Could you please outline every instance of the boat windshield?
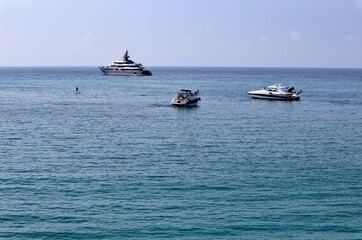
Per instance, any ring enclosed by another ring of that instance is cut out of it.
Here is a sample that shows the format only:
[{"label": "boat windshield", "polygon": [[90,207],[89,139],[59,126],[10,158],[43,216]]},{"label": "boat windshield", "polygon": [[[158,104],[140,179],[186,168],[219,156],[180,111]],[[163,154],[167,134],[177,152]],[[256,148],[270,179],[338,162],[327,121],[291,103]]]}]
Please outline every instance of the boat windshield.
[{"label": "boat windshield", "polygon": [[178,93],[177,97],[180,98],[186,98],[190,96],[190,94],[186,93]]},{"label": "boat windshield", "polygon": [[183,89],[176,91],[181,94],[187,94],[193,92],[190,90],[186,90]]},{"label": "boat windshield", "polygon": [[281,85],[282,84],[274,84],[276,85],[268,86],[267,89],[268,91],[275,92],[281,91],[282,92],[286,92],[287,90],[287,88],[286,87]]}]

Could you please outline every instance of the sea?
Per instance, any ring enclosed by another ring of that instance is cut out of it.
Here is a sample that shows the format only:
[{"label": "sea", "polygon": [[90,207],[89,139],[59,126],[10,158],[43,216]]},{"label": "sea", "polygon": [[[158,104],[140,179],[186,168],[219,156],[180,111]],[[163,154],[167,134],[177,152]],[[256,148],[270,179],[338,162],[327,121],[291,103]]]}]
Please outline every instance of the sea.
[{"label": "sea", "polygon": [[[148,67],[154,75],[149,77],[106,76],[96,67],[0,67],[0,239],[247,239],[362,239],[362,69],[190,67]],[[245,93],[249,90],[261,88],[277,83],[303,90],[301,101],[280,101],[252,99]],[[171,100],[179,89],[200,90],[201,101],[195,108],[171,107]],[[76,94],[76,86],[81,94]]]}]

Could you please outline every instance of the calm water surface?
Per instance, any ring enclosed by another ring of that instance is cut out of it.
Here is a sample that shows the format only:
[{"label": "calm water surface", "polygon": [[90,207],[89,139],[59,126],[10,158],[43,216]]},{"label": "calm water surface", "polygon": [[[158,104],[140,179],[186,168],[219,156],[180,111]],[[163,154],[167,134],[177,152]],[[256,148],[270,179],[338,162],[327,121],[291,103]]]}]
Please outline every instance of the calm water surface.
[{"label": "calm water surface", "polygon": [[[104,76],[96,67],[66,68],[2,68],[0,74],[0,239],[362,239],[362,78],[362,70],[352,69],[205,68],[150,68],[154,75],[150,77],[118,77]],[[245,91],[279,82],[304,90],[301,101],[287,102],[250,99]],[[202,100],[197,108],[177,108],[170,106],[171,99],[180,88],[200,89]],[[82,94],[74,94],[77,85]]]}]

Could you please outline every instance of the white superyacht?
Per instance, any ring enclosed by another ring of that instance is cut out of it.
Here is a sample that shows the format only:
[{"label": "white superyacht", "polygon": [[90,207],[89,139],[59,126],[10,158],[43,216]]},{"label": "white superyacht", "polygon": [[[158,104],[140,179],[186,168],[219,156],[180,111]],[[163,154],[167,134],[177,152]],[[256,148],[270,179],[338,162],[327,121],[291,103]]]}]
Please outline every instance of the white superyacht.
[{"label": "white superyacht", "polygon": [[112,63],[108,66],[101,66],[100,69],[105,75],[124,76],[150,76],[152,75],[151,71],[147,70],[144,69],[142,64],[140,63],[135,63],[134,61],[130,60],[130,55],[128,54],[128,50],[126,50],[122,60],[117,60]]}]

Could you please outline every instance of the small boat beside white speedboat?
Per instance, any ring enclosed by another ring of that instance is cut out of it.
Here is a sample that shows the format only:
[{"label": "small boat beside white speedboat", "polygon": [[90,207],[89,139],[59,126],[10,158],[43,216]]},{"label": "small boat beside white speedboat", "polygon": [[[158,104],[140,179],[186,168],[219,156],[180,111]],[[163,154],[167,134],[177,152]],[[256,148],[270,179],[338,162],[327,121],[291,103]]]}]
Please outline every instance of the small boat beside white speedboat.
[{"label": "small boat beside white speedboat", "polygon": [[300,96],[302,92],[302,90],[296,91],[294,87],[293,86],[287,87],[280,84],[276,84],[264,88],[264,89],[248,91],[247,94],[253,98],[263,99],[280,100],[300,100]]},{"label": "small boat beside white speedboat", "polygon": [[183,89],[177,91],[177,95],[172,99],[171,104],[175,106],[193,106],[197,105],[198,102],[201,101],[200,93],[199,90],[192,92],[191,90],[187,90]]}]

